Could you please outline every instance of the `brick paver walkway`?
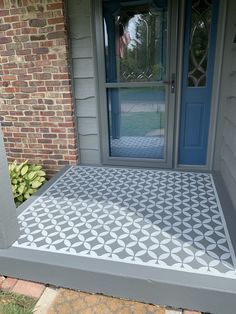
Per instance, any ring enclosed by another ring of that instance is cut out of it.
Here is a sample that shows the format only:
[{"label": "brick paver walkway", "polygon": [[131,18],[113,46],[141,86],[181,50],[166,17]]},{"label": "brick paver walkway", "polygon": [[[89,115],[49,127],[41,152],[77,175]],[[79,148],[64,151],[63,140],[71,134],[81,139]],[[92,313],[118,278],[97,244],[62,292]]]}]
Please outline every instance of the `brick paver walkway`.
[{"label": "brick paver walkway", "polygon": [[129,301],[108,297],[100,295],[95,295],[79,292],[62,289],[60,289],[58,295],[53,304],[47,314],[68,314],[66,313],[82,314],[134,314],[138,313],[143,314],[149,313],[156,314],[165,314],[165,309],[158,306],[154,306],[141,303],[137,302]]},{"label": "brick paver walkway", "polygon": [[100,295],[96,295],[65,289],[57,289],[49,288],[42,284],[6,277],[0,275],[0,290],[21,294],[34,298],[38,301],[35,308],[34,314],[202,314],[198,312],[169,309],[155,305],[151,305],[133,301],[119,299]]}]

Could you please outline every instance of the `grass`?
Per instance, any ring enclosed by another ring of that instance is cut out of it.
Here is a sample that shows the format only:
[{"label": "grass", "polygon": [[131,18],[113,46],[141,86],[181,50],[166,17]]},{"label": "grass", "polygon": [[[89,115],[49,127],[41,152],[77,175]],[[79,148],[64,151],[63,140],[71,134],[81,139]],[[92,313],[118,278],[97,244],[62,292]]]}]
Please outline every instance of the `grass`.
[{"label": "grass", "polygon": [[33,299],[28,297],[10,293],[0,291],[0,313],[3,314],[32,314],[36,303],[37,302]]},{"label": "grass", "polygon": [[121,135],[124,136],[145,136],[147,133],[157,129],[163,129],[165,126],[165,113],[163,112],[139,112],[135,113],[122,113],[121,121]]}]

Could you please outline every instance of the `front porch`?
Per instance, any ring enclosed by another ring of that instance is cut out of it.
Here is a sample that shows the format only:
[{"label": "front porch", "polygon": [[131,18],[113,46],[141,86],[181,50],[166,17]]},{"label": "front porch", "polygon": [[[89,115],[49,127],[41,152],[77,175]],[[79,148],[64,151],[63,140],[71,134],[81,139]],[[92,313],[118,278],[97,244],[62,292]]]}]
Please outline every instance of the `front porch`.
[{"label": "front porch", "polygon": [[65,169],[49,182],[34,196],[18,209],[18,218],[20,225],[20,238],[10,249],[0,251],[1,270],[4,274],[82,290],[138,300],[146,302],[198,310],[215,314],[231,314],[235,312],[236,301],[236,261],[235,257],[236,233],[233,223],[236,217],[225,188],[219,174],[138,169],[76,166]]}]

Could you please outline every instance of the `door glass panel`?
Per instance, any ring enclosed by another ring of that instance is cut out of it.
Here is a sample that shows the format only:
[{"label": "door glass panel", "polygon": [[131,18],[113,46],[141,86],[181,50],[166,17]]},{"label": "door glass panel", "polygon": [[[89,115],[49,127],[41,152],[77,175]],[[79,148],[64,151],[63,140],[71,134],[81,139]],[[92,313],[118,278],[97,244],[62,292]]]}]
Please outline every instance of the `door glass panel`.
[{"label": "door glass panel", "polygon": [[[109,142],[109,157],[144,158],[163,160],[165,159],[166,143],[166,130],[167,126],[166,117],[166,86],[163,81],[166,79],[167,65],[167,37],[168,29],[167,25],[168,7],[168,1],[164,0],[108,1],[103,1],[104,27],[104,41],[106,65],[106,83],[113,83],[112,89],[108,84],[106,85],[109,122],[108,124]],[[122,83],[122,87],[118,85]],[[150,83],[150,87],[146,85]]]},{"label": "door glass panel", "polygon": [[209,41],[211,24],[212,12],[212,0],[193,0],[192,5],[192,15],[190,36],[189,57],[188,85],[188,86],[193,87],[201,87],[206,86],[208,59]]},{"label": "door glass panel", "polygon": [[164,159],[165,134],[166,118],[165,93],[165,87],[149,87],[147,88],[127,88],[115,89],[113,88],[108,90],[109,116],[109,138],[110,156],[115,157],[146,158],[157,159]]},{"label": "door glass panel", "polygon": [[143,1],[135,1],[136,5],[132,4],[132,1],[123,3],[118,1],[110,1],[104,3],[104,30],[107,76],[107,82],[136,82],[159,81],[165,79],[166,67],[166,55],[167,33],[167,1],[147,1],[146,5]]}]

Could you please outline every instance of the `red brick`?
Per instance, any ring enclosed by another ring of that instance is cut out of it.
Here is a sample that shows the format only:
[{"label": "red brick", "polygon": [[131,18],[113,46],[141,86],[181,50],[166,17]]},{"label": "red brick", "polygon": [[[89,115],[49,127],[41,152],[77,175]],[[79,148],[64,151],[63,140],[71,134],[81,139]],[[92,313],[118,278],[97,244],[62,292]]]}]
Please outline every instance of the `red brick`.
[{"label": "red brick", "polygon": [[[4,17],[4,19],[5,23],[10,23],[19,21],[19,16],[8,16]],[[1,14],[1,10],[0,12],[0,16],[4,16],[2,15]]]},{"label": "red brick", "polygon": [[0,31],[5,31],[11,28],[11,25],[9,24],[1,24],[0,27]]},{"label": "red brick", "polygon": [[12,23],[12,25],[14,29],[19,28],[27,27],[27,22],[23,21],[20,22]]},{"label": "red brick", "polygon": [[52,10],[63,9],[63,4],[61,3],[50,3],[52,4],[48,4],[47,7],[48,10]]},{"label": "red brick", "polygon": [[41,284],[30,282],[22,280],[18,280],[18,281],[12,290],[12,292],[19,294],[20,294],[38,299],[42,294],[45,289],[45,286]]},{"label": "red brick", "polygon": [[21,30],[22,34],[37,34],[37,29],[33,28],[24,28]]},{"label": "red brick", "polygon": [[0,15],[1,17],[9,15],[9,10],[0,10]]},{"label": "red brick", "polygon": [[63,17],[60,17],[56,18],[48,19],[48,24],[50,24],[48,25],[53,24],[53,25],[63,23],[64,25],[64,18]]},{"label": "red brick", "polygon": [[21,50],[17,50],[17,55],[27,55],[31,54],[31,50],[29,49],[23,49]]},{"label": "red brick", "polygon": [[37,48],[33,49],[33,53],[38,54],[47,54],[49,51],[49,49],[45,47],[41,47],[43,48]]},{"label": "red brick", "polygon": [[[66,30],[65,29],[65,25],[63,24],[59,24],[57,25],[56,26],[56,31]],[[61,40],[61,43],[62,41],[64,45],[65,44],[65,40]]]},{"label": "red brick", "polygon": [[21,93],[19,94],[17,94],[14,96],[18,99],[23,99],[28,98],[31,96],[29,94]]},{"label": "red brick", "polygon": [[0,0],[0,9],[4,9],[5,5],[4,7],[4,0]]},{"label": "red brick", "polygon": [[33,79],[40,80],[47,80],[51,79],[51,73],[34,73],[33,77],[35,78]]},{"label": "red brick", "polygon": [[[26,159],[43,164],[46,171],[49,176],[53,174],[65,164],[75,164],[77,160],[77,149],[74,123],[72,119],[73,111],[68,58],[68,50],[65,29],[65,21],[62,0],[45,1],[44,6],[29,4],[29,0],[23,0],[23,6],[12,7],[10,11],[3,8],[0,12],[1,19],[0,31],[4,32],[0,38],[4,44],[0,46],[0,70],[2,91],[0,98],[5,102],[0,105],[0,118],[3,128],[9,161],[16,159],[20,162]],[[19,56],[19,61],[11,62],[11,56]],[[50,23],[47,27],[45,18]],[[54,46],[60,48],[53,51]],[[48,11],[44,12],[45,5]],[[0,0],[1,5],[3,0]]]},{"label": "red brick", "polygon": [[11,83],[13,84],[11,85],[19,87],[24,87],[28,86],[27,82],[23,81],[15,81]]},{"label": "red brick", "polygon": [[58,80],[68,79],[69,78],[69,74],[53,74],[53,79]]},{"label": "red brick", "polygon": [[18,280],[17,279],[8,277],[9,278],[7,278],[2,282],[0,286],[2,290],[8,291],[12,291],[13,287],[14,287]]},{"label": "red brick", "polygon": [[35,61],[40,60],[40,56],[38,55],[28,55],[30,56],[25,56],[25,61]]},{"label": "red brick", "polygon": [[2,79],[5,80],[13,81],[16,80],[16,76],[14,75],[6,75],[2,76]]},{"label": "red brick", "polygon": [[[13,93],[16,92],[16,88],[11,87],[9,88],[5,88],[5,92],[9,93]],[[13,94],[12,96],[14,96]]]},{"label": "red brick", "polygon": [[55,32],[52,32],[47,35],[47,38],[50,40],[51,39],[64,38],[65,36],[65,32],[63,31],[59,31]]},{"label": "red brick", "polygon": [[37,42],[28,42],[23,44],[24,46],[24,48],[38,48],[39,47],[39,43]]},{"label": "red brick", "polygon": [[11,42],[12,42],[12,41],[11,37],[0,37],[0,44],[5,44]]},{"label": "red brick", "polygon": [[6,50],[8,51],[4,51],[0,54],[3,56],[8,56],[15,55],[15,50]]},{"label": "red brick", "polygon": [[37,92],[37,88],[35,87],[24,87],[19,90],[23,93],[31,93],[32,94]]},{"label": "red brick", "polygon": [[34,35],[30,36],[30,40],[33,41],[39,41],[47,39],[45,38],[47,37],[43,34],[41,35]]},{"label": "red brick", "polygon": [[10,8],[10,13],[11,15],[24,14],[26,13],[26,9],[24,8],[12,8],[11,10]]},{"label": "red brick", "polygon": [[34,27],[42,27],[46,26],[46,20],[44,19],[31,19],[29,22],[29,26]]}]

